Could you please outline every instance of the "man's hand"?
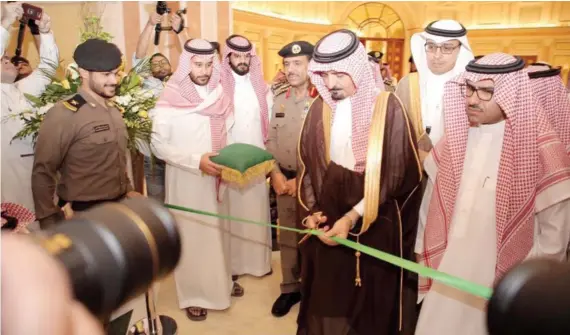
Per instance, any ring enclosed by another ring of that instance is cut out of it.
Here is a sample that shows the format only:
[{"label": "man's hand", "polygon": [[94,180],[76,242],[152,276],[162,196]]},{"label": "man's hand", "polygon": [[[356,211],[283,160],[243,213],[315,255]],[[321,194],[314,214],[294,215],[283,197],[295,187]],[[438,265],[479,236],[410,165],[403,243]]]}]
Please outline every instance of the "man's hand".
[{"label": "man's hand", "polygon": [[305,224],[307,228],[312,229],[316,229],[321,224],[326,222],[327,221],[327,217],[316,213],[308,217],[304,224]]},{"label": "man's hand", "polygon": [[181,27],[182,23],[182,18],[181,16],[177,14],[174,14],[170,16],[170,24],[174,32],[181,30],[180,29],[184,27]]},{"label": "man's hand", "polygon": [[210,157],[216,156],[219,154],[215,153],[207,153],[203,155],[202,155],[199,166],[199,169],[206,174],[214,177],[219,176],[223,166],[213,163],[210,159]]},{"label": "man's hand", "polygon": [[149,19],[147,23],[148,26],[152,26],[153,27],[156,25],[161,23],[162,21],[162,16],[155,12],[152,12],[149,17]]},{"label": "man's hand", "polygon": [[327,225],[323,229],[319,229],[326,233],[318,236],[321,241],[326,244],[330,246],[336,246],[339,244],[331,239],[331,237],[347,238],[350,230],[352,226],[352,220],[348,216],[344,216],[337,221],[336,222],[331,230]]},{"label": "man's hand", "polygon": [[1,24],[7,31],[13,23],[21,18],[23,14],[23,11],[21,2],[7,3],[2,2],[1,20]]},{"label": "man's hand", "polygon": [[39,32],[42,34],[46,34],[50,32],[51,30],[51,18],[44,12],[43,12],[41,20],[36,20],[35,22],[39,29]]},{"label": "man's hand", "polygon": [[281,173],[280,172],[276,172],[271,176],[271,180],[273,188],[277,195],[282,195],[287,193],[288,191],[287,180],[285,176]]},{"label": "man's hand", "polygon": [[296,197],[297,186],[296,182],[296,178],[295,178],[288,180],[286,184],[287,186],[287,194],[293,197]]}]

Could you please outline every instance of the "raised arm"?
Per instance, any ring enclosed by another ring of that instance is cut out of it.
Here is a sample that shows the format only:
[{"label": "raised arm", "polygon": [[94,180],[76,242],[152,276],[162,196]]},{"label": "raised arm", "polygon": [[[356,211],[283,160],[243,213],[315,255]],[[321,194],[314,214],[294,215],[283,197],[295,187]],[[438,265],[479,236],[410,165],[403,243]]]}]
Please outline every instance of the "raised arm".
[{"label": "raised arm", "polygon": [[23,11],[21,3],[17,2],[13,3],[7,3],[3,2],[2,7],[0,23],[1,26],[0,31],[0,55],[4,55],[5,51],[9,44],[10,36],[10,29],[13,23],[21,18]]},{"label": "raised arm", "polygon": [[51,79],[55,74],[59,65],[59,51],[54,38],[51,28],[51,18],[45,13],[44,13],[41,20],[37,22],[40,34],[40,49],[39,47],[40,62],[37,68],[27,77],[17,82],[17,85],[21,92],[36,96],[41,95],[45,90],[48,84],[51,83]]}]

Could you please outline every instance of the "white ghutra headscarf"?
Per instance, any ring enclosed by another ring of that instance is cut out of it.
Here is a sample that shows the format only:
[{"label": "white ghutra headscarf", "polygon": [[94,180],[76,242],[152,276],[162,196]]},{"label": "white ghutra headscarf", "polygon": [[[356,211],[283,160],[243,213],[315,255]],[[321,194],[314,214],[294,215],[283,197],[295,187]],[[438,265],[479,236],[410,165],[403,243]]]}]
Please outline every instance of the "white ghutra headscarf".
[{"label": "white ghutra headscarf", "polygon": [[[421,100],[422,122],[425,128],[430,128],[429,136],[434,146],[444,134],[442,104],[443,98],[444,86],[447,81],[465,71],[465,67],[474,57],[466,36],[467,31],[459,22],[452,20],[440,20],[431,23],[426,27],[424,32],[414,34],[411,39],[411,52],[418,71]],[[425,45],[428,38],[439,44],[454,40],[458,40],[461,44],[460,49],[455,66],[452,70],[444,74],[438,75],[432,73],[428,67]]]}]

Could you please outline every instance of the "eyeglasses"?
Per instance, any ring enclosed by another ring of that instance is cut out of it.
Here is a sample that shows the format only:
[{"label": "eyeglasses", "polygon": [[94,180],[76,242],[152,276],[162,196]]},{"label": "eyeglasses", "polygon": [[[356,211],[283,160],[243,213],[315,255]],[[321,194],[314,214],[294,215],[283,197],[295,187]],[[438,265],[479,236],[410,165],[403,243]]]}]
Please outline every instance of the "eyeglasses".
[{"label": "eyeglasses", "polygon": [[472,97],[475,92],[476,92],[478,98],[483,101],[490,101],[492,98],[494,94],[494,88],[492,87],[476,87],[470,84],[466,83],[460,85],[463,97]]},{"label": "eyeglasses", "polygon": [[436,53],[437,49],[441,49],[441,53],[444,54],[452,54],[455,49],[460,48],[461,44],[456,45],[456,46],[449,44],[438,45],[434,43],[429,42],[425,44],[425,51],[428,53]]},{"label": "eyeglasses", "polygon": [[157,62],[151,62],[151,68],[156,68],[163,67],[169,65],[169,61],[165,59],[162,60]]}]

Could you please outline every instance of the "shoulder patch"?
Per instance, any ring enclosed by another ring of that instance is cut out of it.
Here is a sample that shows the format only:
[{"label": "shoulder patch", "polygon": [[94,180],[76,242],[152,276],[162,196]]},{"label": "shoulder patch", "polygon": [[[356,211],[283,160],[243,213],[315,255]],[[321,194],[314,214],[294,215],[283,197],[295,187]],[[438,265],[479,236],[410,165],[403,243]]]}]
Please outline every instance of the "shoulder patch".
[{"label": "shoulder patch", "polygon": [[317,90],[315,86],[312,86],[310,89],[309,94],[311,98],[315,98],[319,96],[318,90]]},{"label": "shoulder patch", "polygon": [[81,107],[87,103],[87,102],[80,94],[76,94],[71,98],[63,102],[63,105],[70,110],[74,112],[77,112]]},{"label": "shoulder patch", "polygon": [[274,96],[276,97],[284,93],[285,93],[289,90],[290,86],[288,83],[287,84],[283,84],[280,86],[276,88],[275,87]]}]

